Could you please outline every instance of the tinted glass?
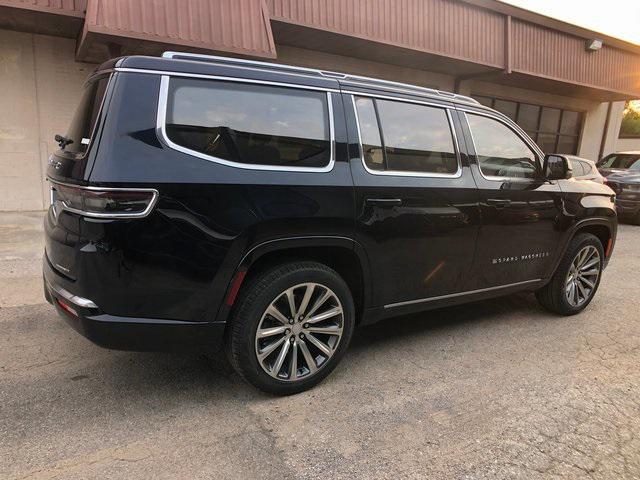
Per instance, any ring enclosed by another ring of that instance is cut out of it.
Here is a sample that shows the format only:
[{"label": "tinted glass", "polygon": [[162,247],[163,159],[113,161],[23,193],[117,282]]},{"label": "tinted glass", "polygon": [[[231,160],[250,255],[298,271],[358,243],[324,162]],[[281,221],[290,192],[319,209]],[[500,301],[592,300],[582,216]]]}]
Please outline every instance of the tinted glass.
[{"label": "tinted glass", "polygon": [[479,96],[473,96],[473,98],[483,105],[490,107],[492,107],[493,101],[493,99],[489,97]]},{"label": "tinted glass", "polygon": [[579,132],[581,121],[581,115],[579,112],[569,111],[564,111],[562,117],[560,132],[564,134],[570,134],[575,135],[579,134]]},{"label": "tinted glass", "polygon": [[605,157],[598,165],[603,168],[622,169],[626,169],[630,168],[636,170],[636,169],[640,170],[640,155],[611,154]]},{"label": "tinted glass", "polygon": [[469,114],[467,116],[472,133],[480,169],[485,176],[532,178],[536,176],[536,157],[534,153],[527,145],[515,132],[505,125],[493,119],[477,115]]},{"label": "tinted glass", "polygon": [[584,175],[585,173],[584,164],[581,162],[576,160],[572,162],[573,176],[575,177],[579,177]]},{"label": "tinted glass", "polygon": [[86,85],[80,102],[75,112],[72,122],[66,135],[72,142],[65,147],[64,151],[82,155],[86,152],[94,129],[105,93],[108,82],[108,76],[99,80],[94,81]]},{"label": "tinted glass", "polygon": [[493,108],[507,116],[511,119],[515,121],[516,119],[517,103],[515,102],[503,100],[496,99]]},{"label": "tinted glass", "polygon": [[539,130],[545,132],[557,132],[559,126],[561,114],[561,110],[553,108],[543,107],[540,120],[540,125]]},{"label": "tinted glass", "polygon": [[373,100],[369,98],[356,98],[356,106],[364,160],[368,168],[376,170],[384,170],[384,159],[377,118],[374,105]]},{"label": "tinted glass", "polygon": [[566,136],[560,135],[559,137],[557,149],[556,153],[574,154],[577,150],[578,137],[572,136]]},{"label": "tinted glass", "polygon": [[166,120],[167,135],[174,142],[189,149],[214,157],[239,163],[275,166],[311,167],[323,167],[329,164],[331,156],[331,147],[326,93],[287,88],[193,79],[174,78],[170,80]]},{"label": "tinted glass", "polygon": [[546,153],[560,153],[556,151],[557,135],[553,134],[545,133],[540,133],[538,136],[537,143],[541,150]]},{"label": "tinted glass", "polygon": [[538,130],[538,122],[540,110],[540,107],[534,105],[526,104],[521,104],[518,110],[518,114],[517,123],[525,130]]},{"label": "tinted glass", "polygon": [[450,174],[457,172],[458,164],[451,131],[447,115],[445,109],[407,103],[382,100],[376,100],[385,150],[387,169],[393,171],[403,171]]}]

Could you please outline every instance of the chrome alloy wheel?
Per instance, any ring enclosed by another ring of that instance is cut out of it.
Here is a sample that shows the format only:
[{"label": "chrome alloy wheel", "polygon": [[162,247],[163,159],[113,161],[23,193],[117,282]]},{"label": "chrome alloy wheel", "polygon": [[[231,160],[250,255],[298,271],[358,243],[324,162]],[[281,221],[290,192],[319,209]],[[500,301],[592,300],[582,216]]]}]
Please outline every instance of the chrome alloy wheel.
[{"label": "chrome alloy wheel", "polygon": [[315,283],[302,283],[289,288],[277,296],[266,309],[258,325],[255,338],[255,351],[258,361],[265,372],[275,379],[286,381],[295,381],[310,377],[326,365],[337,349],[342,336],[344,321],[344,313],[343,308],[336,294],[326,286]]},{"label": "chrome alloy wheel", "polygon": [[593,245],[588,245],[581,249],[575,257],[570,267],[565,286],[567,300],[571,306],[576,307],[580,306],[591,298],[595,290],[600,272],[601,266],[600,255],[597,249]]}]

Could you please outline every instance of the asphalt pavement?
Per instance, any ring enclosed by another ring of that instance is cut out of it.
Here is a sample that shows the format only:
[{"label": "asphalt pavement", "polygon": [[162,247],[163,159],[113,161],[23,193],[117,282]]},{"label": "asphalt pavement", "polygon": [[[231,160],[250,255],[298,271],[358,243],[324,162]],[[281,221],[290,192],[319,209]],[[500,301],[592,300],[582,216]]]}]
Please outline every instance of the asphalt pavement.
[{"label": "asphalt pavement", "polygon": [[621,224],[616,249],[596,297],[585,313],[571,317],[558,317],[541,309],[532,295],[522,294],[390,320],[357,330],[349,352],[334,373],[314,390],[282,399],[268,396],[243,383],[220,357],[120,352],[101,349],[74,332],[42,298],[40,265],[42,252],[41,214],[2,214],[0,220],[0,479],[209,478],[238,479],[366,479],[377,478],[454,479],[640,479],[640,227]]}]

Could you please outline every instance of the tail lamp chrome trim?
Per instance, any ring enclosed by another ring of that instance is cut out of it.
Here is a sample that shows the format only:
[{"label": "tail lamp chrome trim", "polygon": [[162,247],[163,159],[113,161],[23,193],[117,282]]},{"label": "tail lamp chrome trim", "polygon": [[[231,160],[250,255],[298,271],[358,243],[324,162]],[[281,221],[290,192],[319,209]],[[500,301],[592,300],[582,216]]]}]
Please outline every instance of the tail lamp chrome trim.
[{"label": "tail lamp chrome trim", "polygon": [[59,286],[54,285],[47,281],[48,288],[56,294],[68,301],[79,307],[85,308],[98,309],[97,305],[92,301],[88,299],[78,296],[74,295],[65,289]]},{"label": "tail lamp chrome trim", "polygon": [[151,212],[158,200],[159,196],[158,190],[150,188],[137,188],[105,187],[82,186],[58,181],[47,177],[52,184],[52,190],[57,185],[91,191],[138,192],[151,193],[153,197],[143,212],[129,213],[106,213],[90,212],[70,207],[60,200],[56,202],[62,210],[81,215],[86,217],[104,219],[127,219],[144,218]]}]

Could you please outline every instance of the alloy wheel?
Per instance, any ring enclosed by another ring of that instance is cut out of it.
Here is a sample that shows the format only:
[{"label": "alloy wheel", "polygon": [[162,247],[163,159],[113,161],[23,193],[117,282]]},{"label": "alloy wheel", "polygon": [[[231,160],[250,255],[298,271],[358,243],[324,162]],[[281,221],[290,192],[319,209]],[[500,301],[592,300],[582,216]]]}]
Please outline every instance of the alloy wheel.
[{"label": "alloy wheel", "polygon": [[325,366],[334,354],[342,337],[344,321],[344,313],[343,308],[336,294],[329,287],[316,283],[302,283],[289,288],[281,293],[272,301],[263,314],[257,328],[255,338],[255,352],[259,363],[263,370],[273,378],[283,381],[297,381],[312,376]]},{"label": "alloy wheel", "polygon": [[567,300],[572,307],[579,307],[590,299],[594,293],[600,273],[601,266],[600,255],[596,247],[591,245],[587,245],[579,251],[572,262],[566,279],[565,288]]}]

